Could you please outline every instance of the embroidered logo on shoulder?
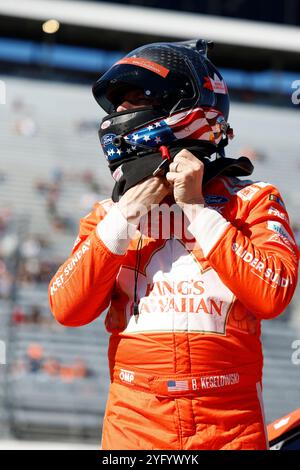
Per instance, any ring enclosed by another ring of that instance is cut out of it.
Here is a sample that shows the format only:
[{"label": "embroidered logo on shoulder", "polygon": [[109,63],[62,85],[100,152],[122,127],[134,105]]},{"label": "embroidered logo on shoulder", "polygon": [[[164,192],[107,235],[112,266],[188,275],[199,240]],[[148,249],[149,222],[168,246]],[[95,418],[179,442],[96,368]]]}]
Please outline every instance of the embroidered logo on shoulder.
[{"label": "embroidered logo on shoulder", "polygon": [[245,201],[250,201],[252,198],[261,188],[260,184],[267,184],[265,183],[254,182],[251,180],[241,180],[237,178],[231,178],[223,178],[223,183],[228,192],[232,195],[236,195]]},{"label": "embroidered logo on shoulder", "polygon": [[267,226],[268,229],[272,231],[277,233],[280,236],[284,237],[290,241],[293,245],[295,244],[293,239],[291,236],[282,224],[276,221],[268,221]]},{"label": "embroidered logo on shoulder", "polygon": [[237,192],[237,196],[241,198],[244,201],[249,201],[253,198],[256,193],[260,191],[260,188],[254,185],[249,185],[251,186],[247,186]]},{"label": "embroidered logo on shoulder", "polygon": [[261,188],[266,188],[264,187],[270,186],[270,183],[263,182],[257,181],[259,182],[254,182],[255,185]]},{"label": "embroidered logo on shoulder", "polygon": [[295,260],[298,260],[298,256],[295,250],[296,247],[295,246],[289,239],[283,236],[276,233],[274,233],[267,241],[269,242],[278,244],[282,245],[290,250]]},{"label": "embroidered logo on shoulder", "polygon": [[209,194],[204,197],[206,203],[212,205],[217,205],[226,203],[230,200],[228,198],[222,195],[215,195]]},{"label": "embroidered logo on shoulder", "polygon": [[288,217],[287,214],[284,213],[280,211],[276,208],[272,206],[271,206],[268,211],[268,214],[278,217],[283,220],[289,223]]},{"label": "embroidered logo on shoulder", "polygon": [[280,197],[274,194],[270,194],[269,196],[269,200],[275,202],[276,202],[282,206],[284,208],[285,208],[285,204],[284,203],[280,198]]}]

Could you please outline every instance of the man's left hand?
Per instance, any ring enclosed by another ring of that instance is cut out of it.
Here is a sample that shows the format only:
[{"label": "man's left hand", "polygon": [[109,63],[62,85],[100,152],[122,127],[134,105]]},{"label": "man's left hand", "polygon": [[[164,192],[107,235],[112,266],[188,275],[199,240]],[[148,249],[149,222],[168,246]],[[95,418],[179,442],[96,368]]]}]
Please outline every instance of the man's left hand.
[{"label": "man's left hand", "polygon": [[184,148],[175,156],[173,162],[170,164],[169,171],[166,175],[166,178],[173,187],[173,193],[175,201],[178,205],[182,206],[185,204],[204,204],[204,198],[202,192],[202,184],[204,169],[204,164],[190,152]]}]

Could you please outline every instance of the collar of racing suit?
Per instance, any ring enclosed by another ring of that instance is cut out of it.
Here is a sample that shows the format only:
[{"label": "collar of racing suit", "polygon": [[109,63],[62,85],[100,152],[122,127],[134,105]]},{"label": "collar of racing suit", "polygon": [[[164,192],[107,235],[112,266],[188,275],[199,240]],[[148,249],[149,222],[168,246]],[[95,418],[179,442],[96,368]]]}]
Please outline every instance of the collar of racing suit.
[{"label": "collar of racing suit", "polygon": [[[154,171],[158,168],[162,161],[162,152],[155,152],[139,157],[129,159],[120,165],[119,162],[116,166],[110,165],[110,169],[116,182],[112,194],[112,201],[117,202],[124,193],[129,189],[152,175]],[[253,171],[253,166],[250,160],[246,157],[242,156],[236,159],[234,158],[220,157],[212,161],[207,155],[207,148],[196,145],[185,146],[168,148],[170,156],[170,161],[172,161],[177,153],[184,148],[188,150],[198,158],[203,161],[205,166],[204,173],[203,184],[205,185],[215,177],[222,174],[228,176],[249,176]],[[168,170],[168,164],[164,168],[164,175]]]},{"label": "collar of racing suit", "polygon": [[[117,181],[113,189],[112,200],[116,203],[124,193],[139,182],[151,176],[156,169],[161,165],[163,154],[159,152],[146,155],[141,158],[135,158],[117,166],[113,173],[113,168],[110,168],[114,176]],[[250,160],[246,157],[240,157],[237,159],[220,157],[212,161],[205,154],[205,149],[198,146],[184,146],[188,150],[205,163],[204,171],[203,184],[205,185],[215,177],[222,174],[229,176],[249,176],[253,171],[253,166]],[[141,256],[142,241],[143,237],[141,232],[136,252],[136,261],[134,273],[134,295],[133,312],[136,317],[139,313],[138,306],[139,302],[137,295],[137,288],[139,271]],[[175,156],[183,147],[174,147],[169,149],[170,162]],[[168,164],[164,168],[164,175],[168,170]]]}]

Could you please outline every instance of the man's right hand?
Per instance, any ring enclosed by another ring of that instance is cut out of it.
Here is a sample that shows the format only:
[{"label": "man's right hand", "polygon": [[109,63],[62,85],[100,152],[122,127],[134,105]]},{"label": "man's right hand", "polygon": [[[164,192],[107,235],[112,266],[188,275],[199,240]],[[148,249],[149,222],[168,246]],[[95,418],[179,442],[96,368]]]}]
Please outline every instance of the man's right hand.
[{"label": "man's right hand", "polygon": [[121,198],[118,203],[118,207],[128,222],[138,225],[140,218],[144,215],[148,213],[152,205],[158,204],[170,193],[171,187],[165,178],[161,177],[151,177],[146,180],[139,183],[127,191]]}]

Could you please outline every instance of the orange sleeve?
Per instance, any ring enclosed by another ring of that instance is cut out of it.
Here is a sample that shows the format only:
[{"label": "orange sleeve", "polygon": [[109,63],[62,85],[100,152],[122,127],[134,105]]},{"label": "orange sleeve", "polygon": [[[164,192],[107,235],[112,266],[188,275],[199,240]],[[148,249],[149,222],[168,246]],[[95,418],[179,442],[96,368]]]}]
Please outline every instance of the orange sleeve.
[{"label": "orange sleeve", "polygon": [[274,186],[268,185],[259,191],[256,197],[250,200],[242,225],[239,221],[239,228],[229,222],[219,213],[209,208],[204,208],[191,223],[191,231],[199,243],[212,268],[217,272],[223,282],[248,309],[259,318],[273,318],[282,313],[291,300],[297,283],[299,252],[290,225],[288,216],[280,195]]},{"label": "orange sleeve", "polygon": [[97,203],[92,213],[80,221],[80,230],[72,251],[71,255],[59,269],[51,281],[49,287],[49,301],[52,312],[57,321],[66,326],[81,326],[94,320],[108,307],[116,277],[123,259],[123,254],[117,254],[112,252],[99,237],[97,233],[97,226],[107,215],[101,204]]}]

